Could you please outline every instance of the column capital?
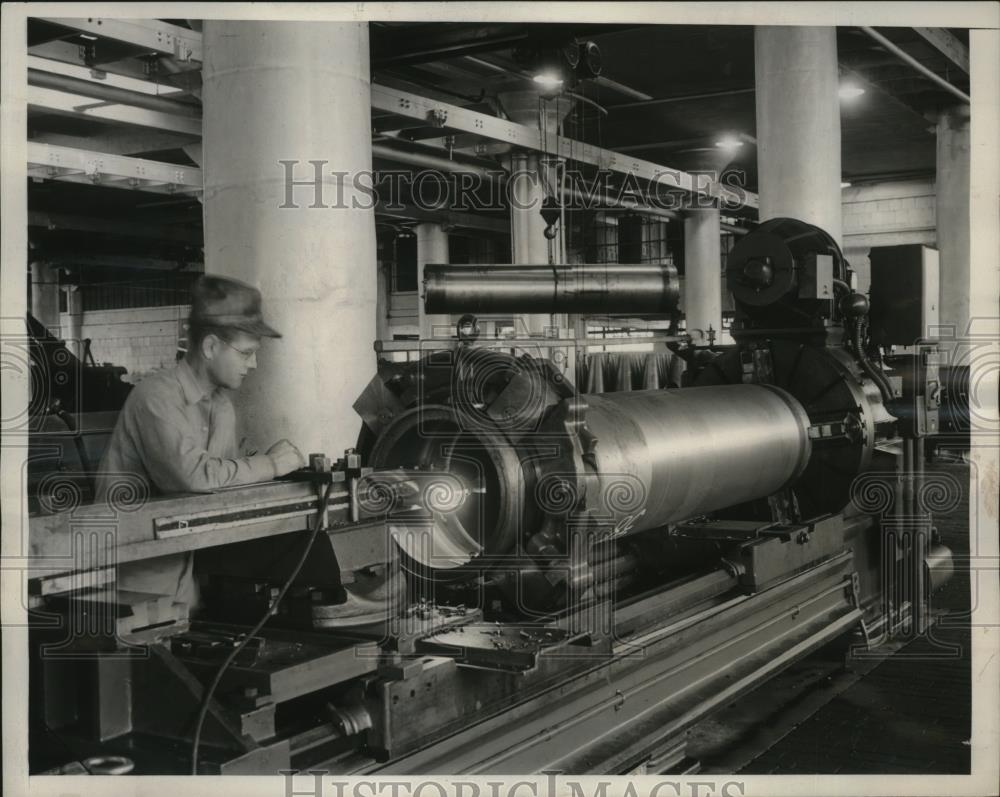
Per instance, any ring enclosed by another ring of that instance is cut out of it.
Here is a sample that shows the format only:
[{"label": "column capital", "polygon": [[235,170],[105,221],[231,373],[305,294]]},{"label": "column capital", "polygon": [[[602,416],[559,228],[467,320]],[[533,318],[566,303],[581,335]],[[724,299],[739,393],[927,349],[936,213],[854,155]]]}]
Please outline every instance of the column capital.
[{"label": "column capital", "polygon": [[932,120],[939,126],[944,125],[952,129],[959,129],[968,126],[971,114],[971,109],[969,105],[963,103],[959,103],[954,105],[943,108],[929,115]]},{"label": "column capital", "polygon": [[684,208],[681,212],[682,218],[697,217],[710,213],[721,215],[721,210],[717,201],[712,207],[692,207]]}]

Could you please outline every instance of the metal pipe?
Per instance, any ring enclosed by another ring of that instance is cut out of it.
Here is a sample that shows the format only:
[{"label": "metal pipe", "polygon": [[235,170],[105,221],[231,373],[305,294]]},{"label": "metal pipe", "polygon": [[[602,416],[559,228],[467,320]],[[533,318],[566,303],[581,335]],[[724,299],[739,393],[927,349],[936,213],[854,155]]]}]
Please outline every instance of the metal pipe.
[{"label": "metal pipe", "polygon": [[871,27],[861,25],[860,29],[898,58],[914,68],[926,77],[967,103],[971,105],[971,97],[963,92],[952,84],[938,75],[911,56],[885,37],[880,34]]},{"label": "metal pipe", "polygon": [[[529,73],[523,70],[507,67],[470,55],[465,55],[465,60],[488,69],[497,73],[505,74],[519,78],[534,85],[533,76]],[[603,76],[599,76],[591,80],[595,84],[613,90],[639,101],[652,100],[651,96],[645,93]],[[593,104],[607,115],[608,111],[588,98],[568,92],[565,93]]]},{"label": "metal pipe", "polygon": [[98,83],[65,75],[47,72],[39,69],[28,68],[28,84],[33,86],[63,91],[90,97],[110,103],[126,105],[169,114],[199,119],[203,116],[199,107],[156,96]]},{"label": "metal pipe", "polygon": [[618,208],[649,216],[673,220],[681,219],[680,212],[644,205],[637,205],[633,203],[628,203],[606,194],[590,195],[573,188],[566,188],[563,192],[565,196],[583,200],[589,203],[596,199],[604,206],[611,208]]},{"label": "metal pipe", "polygon": [[743,94],[751,94],[755,92],[755,88],[746,88],[706,93],[660,98],[655,98],[640,100],[634,102],[622,103],[610,106],[609,110],[619,110],[650,107],[656,105],[705,99],[710,99]]},{"label": "metal pipe", "polygon": [[[450,173],[471,173],[487,179],[507,179],[507,174],[501,170],[492,168],[483,163],[464,158],[454,159],[428,152],[400,149],[384,144],[372,144],[373,157],[404,164],[424,167]],[[590,201],[597,200],[611,208],[618,208],[653,217],[675,221],[683,217],[680,212],[646,205],[636,205],[628,203],[606,194],[592,196],[570,187],[561,189],[563,196]],[[721,223],[721,229],[740,235],[745,235],[749,230],[726,223]]]},{"label": "metal pipe", "polygon": [[650,314],[668,313],[676,309],[679,298],[679,283],[676,270],[672,265],[660,264],[494,265],[469,265],[455,266],[427,264],[423,284],[426,313],[491,313]]},{"label": "metal pipe", "polygon": [[598,76],[591,81],[595,84],[616,91],[637,101],[645,101],[654,99],[651,95],[604,76]]},{"label": "metal pipe", "polygon": [[452,173],[471,173],[487,179],[505,176],[499,168],[490,169],[487,165],[468,159],[454,159],[428,152],[400,149],[382,144],[372,143],[372,156],[399,163]]}]

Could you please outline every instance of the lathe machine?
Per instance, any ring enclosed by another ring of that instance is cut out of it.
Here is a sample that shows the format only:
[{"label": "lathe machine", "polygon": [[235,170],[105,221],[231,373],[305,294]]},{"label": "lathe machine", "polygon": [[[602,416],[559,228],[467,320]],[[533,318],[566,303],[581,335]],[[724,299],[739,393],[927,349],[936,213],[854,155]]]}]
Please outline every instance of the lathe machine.
[{"label": "lathe machine", "polygon": [[[252,773],[321,769],[334,773],[664,773],[681,764],[685,729],[824,644],[867,647],[929,621],[928,595],[950,572],[950,553],[931,538],[920,503],[920,438],[937,430],[935,347],[923,339],[934,312],[930,296],[916,295],[910,325],[880,323],[886,314],[851,287],[851,269],[829,235],[800,221],[776,218],[743,238],[728,258],[727,277],[737,306],[732,348],[690,353],[690,387],[581,395],[551,361],[492,350],[463,339],[414,363],[385,363],[355,404],[364,424],[359,446],[334,463],[320,454],[291,479],[199,495],[146,500],[143,485],[123,478],[106,505],[75,505],[72,493],[51,483],[30,525],[30,553],[41,569],[32,574],[31,768],[33,772]],[[629,312],[635,304],[660,308],[677,293],[670,267],[606,270],[588,266],[540,269],[527,310]],[[204,601],[197,614],[168,597],[115,590],[117,564],[194,550]],[[447,270],[431,271],[426,295],[437,313],[515,307],[498,267],[450,292]],[[890,358],[890,346],[910,347]]]}]

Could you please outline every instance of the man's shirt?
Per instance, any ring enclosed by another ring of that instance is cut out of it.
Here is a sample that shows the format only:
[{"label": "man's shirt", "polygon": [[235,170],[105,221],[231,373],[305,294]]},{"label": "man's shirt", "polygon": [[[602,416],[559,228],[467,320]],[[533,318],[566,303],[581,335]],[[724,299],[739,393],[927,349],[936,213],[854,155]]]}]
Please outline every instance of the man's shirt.
[{"label": "man's shirt", "polygon": [[[131,391],[121,412],[98,470],[96,486],[97,501],[104,501],[121,474],[138,475],[148,483],[151,494],[204,492],[223,487],[275,479],[274,466],[267,455],[240,456],[236,436],[236,419],[232,403],[222,390],[205,392],[185,360],[174,367],[154,373],[144,379]],[[187,553],[122,564],[118,570],[118,590],[170,595],[194,609],[198,604],[198,590],[193,574],[193,555]]]},{"label": "man's shirt", "polygon": [[275,479],[275,471],[270,458],[266,455],[240,456],[236,436],[236,420],[232,402],[222,390],[207,392],[199,385],[188,363],[182,360],[175,367],[154,373],[142,380],[128,396],[99,467],[96,487],[98,500],[102,500],[118,474],[137,474],[147,481],[153,494],[211,491],[218,488]]}]

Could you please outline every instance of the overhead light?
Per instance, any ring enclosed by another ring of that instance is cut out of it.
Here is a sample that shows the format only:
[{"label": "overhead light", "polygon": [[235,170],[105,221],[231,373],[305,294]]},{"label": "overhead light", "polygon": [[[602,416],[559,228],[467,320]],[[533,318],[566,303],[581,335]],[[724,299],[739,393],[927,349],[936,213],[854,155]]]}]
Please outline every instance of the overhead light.
[{"label": "overhead light", "polygon": [[732,152],[738,149],[744,145],[744,142],[733,136],[726,136],[715,142],[715,146],[728,152]]},{"label": "overhead light", "polygon": [[98,37],[94,35],[84,33],[80,33],[80,38],[90,41],[97,41]]},{"label": "overhead light", "polygon": [[557,90],[563,87],[564,79],[554,72],[547,72],[536,73],[532,79],[537,84],[544,90],[549,91]]},{"label": "overhead light", "polygon": [[852,186],[852,183],[849,181],[841,181],[840,186],[842,189],[847,188]]},{"label": "overhead light", "polygon": [[854,99],[866,93],[865,89],[853,84],[845,83],[840,85],[838,92],[840,98],[846,100]]}]

